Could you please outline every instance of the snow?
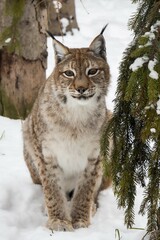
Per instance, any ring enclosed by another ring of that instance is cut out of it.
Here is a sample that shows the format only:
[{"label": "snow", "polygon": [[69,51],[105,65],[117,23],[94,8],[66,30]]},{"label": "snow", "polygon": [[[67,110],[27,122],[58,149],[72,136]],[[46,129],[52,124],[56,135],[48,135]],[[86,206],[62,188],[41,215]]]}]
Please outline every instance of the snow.
[{"label": "snow", "polygon": [[56,13],[60,13],[59,12],[62,7],[62,3],[60,1],[54,0],[53,1],[53,3],[56,10]]},{"label": "snow", "polygon": [[65,33],[66,31],[66,29],[69,24],[69,20],[66,18],[62,18],[61,21],[62,25],[63,29],[62,27],[62,32]]},{"label": "snow", "polygon": [[154,60],[150,60],[148,64],[148,68],[150,71],[150,72],[149,76],[153,79],[157,80],[158,78],[158,73],[154,70],[154,66],[157,64],[157,60],[155,58]]},{"label": "snow", "polygon": [[146,109],[144,110],[154,109],[155,109],[155,108],[154,104],[150,104],[144,108]]},{"label": "snow", "polygon": [[156,110],[158,115],[160,115],[160,94],[159,96],[159,100],[157,102],[157,110]]},{"label": "snow", "polygon": [[[158,63],[156,59],[154,58],[153,60],[149,60],[148,56],[146,55],[145,55],[141,57],[137,57],[131,65],[130,64],[129,70],[130,68],[133,72],[136,71],[143,66],[144,63],[148,62],[148,68],[150,72],[149,75],[150,78],[157,80],[158,78],[158,73],[156,72],[154,68],[157,63]],[[152,40],[155,39],[155,35],[154,32],[156,32],[158,28],[159,24],[160,26],[160,21],[157,21],[152,27],[151,25],[151,29],[150,32],[147,32],[143,35],[146,37],[147,36],[148,38],[148,42],[144,45],[145,46],[141,45],[138,47],[140,48],[152,45]]]},{"label": "snow", "polygon": [[9,43],[11,40],[11,38],[7,38],[5,41],[5,43]]},{"label": "snow", "polygon": [[144,63],[145,63],[150,59],[146,56],[142,56],[144,57],[139,57],[135,59],[133,63],[130,65],[129,70],[130,68],[133,72],[137,70],[142,67]]},{"label": "snow", "polygon": [[[99,207],[96,214],[92,219],[91,225],[86,229],[79,229],[74,232],[52,232],[45,227],[47,219],[44,208],[43,196],[41,187],[33,184],[23,158],[23,151],[22,132],[21,128],[23,123],[19,120],[12,120],[4,117],[0,117],[0,205],[0,240],[9,240],[13,239],[20,240],[77,240],[83,239],[86,240],[113,240],[118,239],[118,232],[122,240],[134,240],[141,239],[145,234],[145,230],[141,230],[146,227],[146,216],[142,216],[138,215],[139,206],[143,198],[141,188],[137,186],[137,195],[135,207],[135,222],[134,229],[127,229],[124,225],[124,211],[117,208],[117,202],[112,189],[110,188],[100,193],[99,198]],[[132,12],[135,11],[135,6],[131,5],[131,1],[125,0],[121,1],[117,0],[98,0],[100,1],[89,0],[83,1],[83,6],[80,0],[76,0],[77,19],[80,27],[80,31],[74,31],[74,37],[70,34],[62,38],[56,37],[69,47],[84,47],[89,45],[95,36],[99,34],[103,26],[107,23],[109,24],[104,34],[106,40],[108,61],[110,66],[111,71],[112,81],[107,99],[107,106],[113,110],[113,104],[112,100],[115,98],[116,82],[118,74],[118,67],[122,57],[122,53],[132,38],[131,34],[127,29],[127,21]],[[49,59],[48,64],[47,75],[51,74],[54,64],[54,57],[51,38],[48,38]],[[160,99],[157,103],[157,109],[160,115]]]},{"label": "snow", "polygon": [[156,129],[154,128],[152,128],[150,129],[151,133],[156,133]]},{"label": "snow", "polygon": [[[147,32],[143,35],[148,37],[150,41],[155,39],[155,34],[152,32]],[[146,45],[145,44],[145,46],[146,46]]]},{"label": "snow", "polygon": [[148,42],[143,46],[140,45],[140,47],[145,47],[153,45],[152,44],[152,40],[156,39],[155,38],[155,32],[158,32],[158,27],[160,26],[160,22],[158,19],[155,24],[151,26],[150,31],[145,33],[144,36],[145,38],[146,36],[148,38]]},{"label": "snow", "polygon": [[160,25],[160,21],[158,19],[155,24],[152,26],[151,27],[151,32],[158,32],[158,29]]}]

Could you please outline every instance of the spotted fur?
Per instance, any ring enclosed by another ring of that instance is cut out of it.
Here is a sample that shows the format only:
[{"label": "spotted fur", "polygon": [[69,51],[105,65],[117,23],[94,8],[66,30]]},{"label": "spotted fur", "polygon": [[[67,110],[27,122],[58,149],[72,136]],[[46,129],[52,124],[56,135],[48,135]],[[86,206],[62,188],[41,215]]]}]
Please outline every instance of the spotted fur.
[{"label": "spotted fur", "polygon": [[90,215],[102,181],[102,164],[100,156],[100,146],[99,142],[103,123],[109,120],[109,113],[106,109],[105,102],[105,97],[108,88],[110,75],[109,74],[109,68],[106,59],[104,36],[100,33],[93,41],[88,48],[72,49],[65,46],[53,37],[53,43],[55,51],[56,63],[54,70],[48,79],[41,88],[37,99],[30,114],[23,124],[24,150],[24,157],[34,183],[42,185],[46,205],[48,214],[48,227],[53,230],[65,231],[63,230],[71,231],[75,228],[86,227],[90,224]]}]

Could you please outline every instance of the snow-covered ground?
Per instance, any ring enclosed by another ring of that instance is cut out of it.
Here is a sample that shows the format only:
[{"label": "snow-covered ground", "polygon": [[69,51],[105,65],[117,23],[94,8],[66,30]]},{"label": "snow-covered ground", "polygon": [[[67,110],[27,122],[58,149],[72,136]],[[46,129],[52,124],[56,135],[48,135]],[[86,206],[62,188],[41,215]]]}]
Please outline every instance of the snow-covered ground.
[{"label": "snow-covered ground", "polygon": [[[118,210],[116,200],[113,194],[112,187],[102,192],[99,197],[99,207],[95,216],[93,217],[91,225],[86,229],[80,229],[73,232],[52,232],[44,226],[47,218],[44,212],[43,197],[41,187],[33,184],[26,166],[23,160],[21,122],[20,120],[11,120],[6,118],[0,117],[0,240],[89,240],[112,240],[116,239],[129,240],[139,240],[145,235],[145,230],[135,229],[127,229],[123,223],[124,221],[123,210]],[[86,0],[84,1],[76,0],[77,19],[80,27],[80,31],[75,31],[74,36],[68,35],[62,39],[60,36],[57,38],[69,47],[87,47],[95,36],[99,34],[103,26],[107,23],[109,24],[104,34],[106,41],[108,61],[110,66],[111,71],[112,81],[107,99],[107,106],[113,110],[113,100],[115,96],[116,85],[116,81],[118,74],[118,67],[122,57],[122,53],[132,38],[131,33],[127,29],[127,22],[130,15],[135,11],[136,7],[128,0]],[[135,220],[135,224],[134,228],[145,228],[146,224],[146,216],[142,217],[137,214],[139,206],[142,200],[142,190],[138,187],[135,210],[136,211]],[[48,39],[48,43],[49,57],[47,75],[52,71],[54,64],[53,53],[51,39]]]}]

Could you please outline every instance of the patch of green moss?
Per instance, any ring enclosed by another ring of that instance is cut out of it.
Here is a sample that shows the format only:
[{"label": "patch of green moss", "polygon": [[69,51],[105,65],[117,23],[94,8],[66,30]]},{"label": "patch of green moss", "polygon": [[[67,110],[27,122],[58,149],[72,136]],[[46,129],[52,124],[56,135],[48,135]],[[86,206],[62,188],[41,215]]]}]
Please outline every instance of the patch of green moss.
[{"label": "patch of green moss", "polygon": [[6,16],[11,16],[13,18],[12,23],[13,24],[17,24],[17,23],[20,19],[22,16],[24,11],[25,1],[26,0],[15,0],[9,1],[11,0],[6,0],[5,11]]},{"label": "patch of green moss", "polygon": [[144,45],[147,44],[148,40],[149,40],[148,36],[141,36],[138,40],[138,44],[140,45]]},{"label": "patch of green moss", "polygon": [[9,117],[15,119],[19,118],[18,117],[17,111],[14,105],[7,95],[6,96],[5,90],[4,92],[1,88],[0,90],[0,94],[1,104],[1,110],[0,114],[3,116]]},{"label": "patch of green moss", "polygon": [[0,89],[0,115],[14,119],[25,119],[28,115],[31,110],[33,103],[29,104],[25,104],[23,103],[22,102],[21,107],[17,108],[13,103],[12,101],[7,95],[4,90]]},{"label": "patch of green moss", "polygon": [[[15,52],[15,50],[20,51],[19,33],[18,30],[18,24],[23,14],[25,5],[25,0],[15,0],[9,1],[11,0],[6,0],[5,13],[6,16],[10,16],[12,20],[12,22],[10,26],[4,29],[0,35],[0,46],[6,46],[8,50],[8,52]],[[9,38],[12,40],[8,43],[4,42]]]}]

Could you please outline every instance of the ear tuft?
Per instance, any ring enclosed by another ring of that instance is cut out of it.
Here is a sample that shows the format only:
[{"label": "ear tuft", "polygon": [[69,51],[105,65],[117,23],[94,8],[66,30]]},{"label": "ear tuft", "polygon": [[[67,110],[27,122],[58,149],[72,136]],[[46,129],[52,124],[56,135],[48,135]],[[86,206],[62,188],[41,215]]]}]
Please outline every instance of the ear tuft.
[{"label": "ear tuft", "polygon": [[60,63],[69,52],[69,49],[60,42],[57,40],[55,38],[51,32],[47,31],[48,35],[53,39],[53,44],[55,52],[56,62],[56,63]]},{"label": "ear tuft", "polygon": [[50,31],[46,30],[46,31],[51,38],[55,40],[55,37],[54,36]]},{"label": "ear tuft", "polygon": [[102,29],[100,33],[102,35],[103,34],[105,30],[108,25],[108,22]]}]

